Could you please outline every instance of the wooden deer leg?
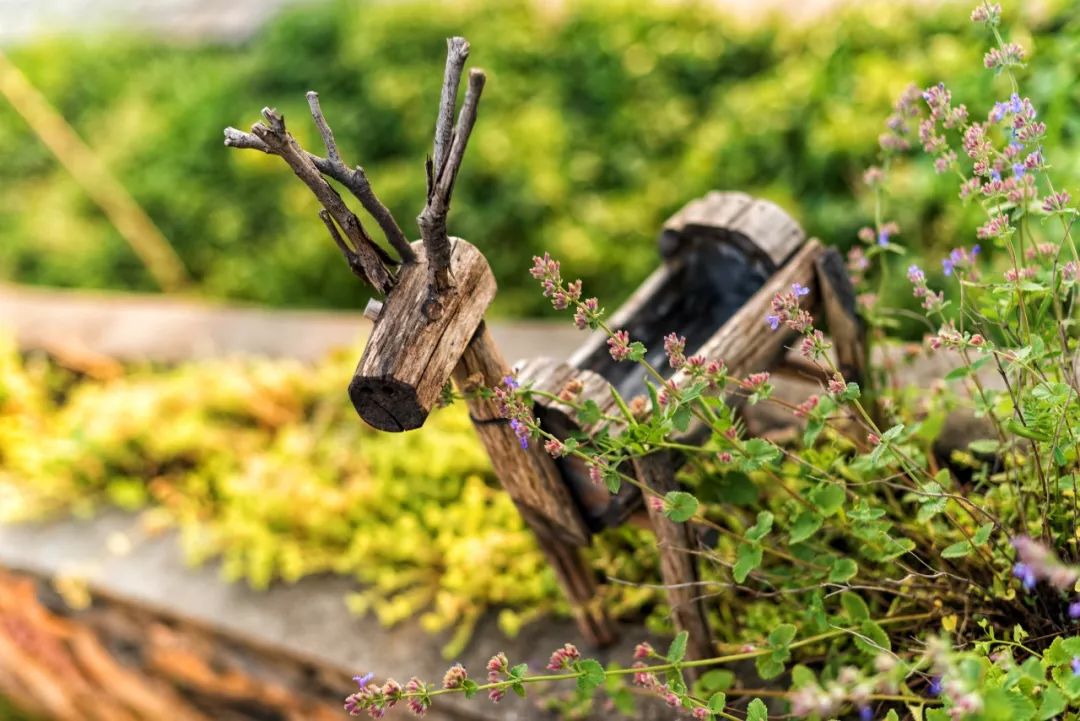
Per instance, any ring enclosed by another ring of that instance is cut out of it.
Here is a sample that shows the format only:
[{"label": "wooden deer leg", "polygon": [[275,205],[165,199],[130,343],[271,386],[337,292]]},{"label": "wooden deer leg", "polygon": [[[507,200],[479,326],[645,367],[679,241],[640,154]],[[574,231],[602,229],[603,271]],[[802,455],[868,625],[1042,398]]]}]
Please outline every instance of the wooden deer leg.
[{"label": "wooden deer leg", "polygon": [[[674,522],[667,518],[662,511],[646,503],[650,519],[657,539],[661,565],[661,575],[666,588],[676,631],[688,631],[687,660],[708,659],[715,654],[700,587],[696,583],[699,579],[695,558],[690,551],[695,545],[695,536],[687,524]],[[672,464],[665,454],[653,454],[633,459],[635,474],[638,479],[660,494],[678,489]]]},{"label": "wooden deer leg", "polygon": [[[589,533],[552,458],[534,443],[524,450],[508,422],[500,417],[494,401],[473,396],[467,401],[472,421],[490,457],[497,476],[537,538],[539,544],[555,571],[562,587],[571,603],[580,632],[591,645],[604,646],[614,642],[617,636],[614,626],[599,603],[595,578],[582,556],[579,548],[589,544]],[[509,372],[509,367],[482,322],[453,372],[454,381],[462,390],[477,385],[494,388]]]}]

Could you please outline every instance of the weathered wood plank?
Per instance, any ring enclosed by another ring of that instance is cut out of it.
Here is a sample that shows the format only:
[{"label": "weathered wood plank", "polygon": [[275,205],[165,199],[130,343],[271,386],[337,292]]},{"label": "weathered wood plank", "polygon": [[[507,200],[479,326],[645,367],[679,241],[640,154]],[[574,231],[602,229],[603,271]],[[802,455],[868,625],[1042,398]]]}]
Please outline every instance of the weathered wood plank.
[{"label": "weathered wood plank", "polygon": [[821,305],[826,325],[833,344],[839,370],[847,381],[863,384],[866,377],[866,362],[865,329],[856,309],[856,295],[842,257],[836,249],[830,247],[816,260],[816,274],[821,290]]},{"label": "weathered wood plank", "polygon": [[432,318],[425,314],[424,307],[429,298],[429,280],[424,246],[419,242],[412,244],[419,260],[402,268],[397,284],[389,294],[349,387],[349,395],[359,415],[372,426],[386,431],[404,431],[420,427],[439,397],[467,345],[480,325],[483,315],[496,293],[495,279],[481,252],[468,242],[454,238],[451,258],[452,287],[440,294],[441,313]]}]

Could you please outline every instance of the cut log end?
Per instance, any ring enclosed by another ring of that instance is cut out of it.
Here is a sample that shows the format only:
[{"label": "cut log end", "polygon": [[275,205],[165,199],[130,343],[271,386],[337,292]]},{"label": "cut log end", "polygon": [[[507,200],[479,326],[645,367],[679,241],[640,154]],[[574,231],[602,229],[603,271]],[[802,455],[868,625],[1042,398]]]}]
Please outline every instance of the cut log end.
[{"label": "cut log end", "polygon": [[367,423],[377,429],[392,432],[402,432],[422,427],[430,411],[424,408],[419,399],[415,387],[393,378],[382,379],[366,377],[354,377],[348,389],[350,399],[359,416]]}]

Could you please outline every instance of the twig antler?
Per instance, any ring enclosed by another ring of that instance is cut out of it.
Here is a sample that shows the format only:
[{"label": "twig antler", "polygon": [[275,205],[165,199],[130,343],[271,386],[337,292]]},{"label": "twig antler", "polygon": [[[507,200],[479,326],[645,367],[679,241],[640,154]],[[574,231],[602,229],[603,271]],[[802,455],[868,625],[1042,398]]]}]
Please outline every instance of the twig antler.
[{"label": "twig antler", "polygon": [[451,249],[446,223],[453,188],[477,114],[478,104],[486,79],[482,70],[474,69],[470,72],[465,98],[455,127],[453,117],[460,80],[469,51],[469,44],[462,36],[448,39],[448,52],[435,132],[433,156],[427,162],[427,203],[417,219],[427,257],[431,279],[431,293],[435,295],[451,287],[450,266]]},{"label": "twig antler", "polygon": [[[403,263],[414,263],[418,257],[392,214],[376,195],[362,167],[349,168],[342,159],[333,133],[321,109],[318,93],[307,92],[308,105],[326,149],[326,158],[305,151],[286,129],[283,115],[266,107],[262,113],[264,121],[253,125],[250,134],[228,126],[224,132],[226,146],[253,149],[281,157],[309,188],[323,206],[320,217],[354,274],[385,295],[394,285],[396,279],[392,267],[398,263],[373,241],[358,218],[325,178],[332,178],[348,189],[375,220]],[[433,158],[427,160],[427,200],[418,220],[430,274],[428,306],[435,315],[441,306],[437,296],[453,286],[450,272],[451,248],[446,223],[453,188],[476,117],[479,98],[486,80],[483,71],[473,69],[469,75],[467,91],[456,125],[453,120],[458,88],[470,46],[463,37],[448,39],[448,53],[435,134]]]}]

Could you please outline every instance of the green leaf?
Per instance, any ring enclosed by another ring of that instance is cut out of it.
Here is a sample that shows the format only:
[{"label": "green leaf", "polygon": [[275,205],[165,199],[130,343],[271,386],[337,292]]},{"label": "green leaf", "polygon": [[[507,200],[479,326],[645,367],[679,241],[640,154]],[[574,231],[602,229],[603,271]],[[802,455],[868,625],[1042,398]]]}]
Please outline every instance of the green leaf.
[{"label": "green leaf", "polygon": [[692,407],[686,403],[681,403],[675,410],[671,417],[672,424],[677,431],[684,432],[688,429],[692,418]]},{"label": "green leaf", "polygon": [[874,655],[881,653],[882,649],[887,650],[891,650],[891,643],[889,637],[879,625],[872,620],[866,619],[859,626],[859,632],[862,636],[855,636],[855,645],[866,653]]},{"label": "green leaf", "polygon": [[815,513],[804,511],[795,519],[790,530],[789,543],[796,544],[801,542],[811,537],[822,526],[823,518]]},{"label": "green leaf", "polygon": [[577,680],[577,687],[580,692],[585,695],[591,695],[595,689],[599,687],[605,680],[605,673],[601,664],[597,661],[593,659],[584,659],[578,663],[578,669],[581,673]]},{"label": "green leaf", "polygon": [[628,357],[631,362],[640,362],[645,357],[646,351],[645,345],[639,341],[635,341],[629,344],[629,355]]},{"label": "green leaf", "polygon": [[857,400],[861,395],[861,390],[859,384],[852,382],[847,382],[845,389],[838,398],[842,401],[850,401]]},{"label": "green leaf", "polygon": [[590,399],[585,401],[582,407],[577,411],[577,415],[579,423],[584,426],[596,423],[602,418],[603,413],[596,401]]},{"label": "green leaf", "polygon": [[743,583],[751,571],[758,567],[762,559],[762,550],[759,544],[741,543],[737,549],[736,560],[732,570],[734,580],[739,583]]},{"label": "green leaf", "polygon": [[771,531],[774,518],[772,513],[768,511],[761,511],[758,515],[755,525],[749,528],[744,534],[747,539],[751,541],[759,541],[767,535]]},{"label": "green leaf", "polygon": [[787,622],[778,626],[771,631],[768,637],[769,645],[774,648],[786,648],[794,639],[797,632],[796,626]]},{"label": "green leaf", "polygon": [[709,711],[715,714],[718,714],[723,711],[726,705],[726,694],[723,692],[717,692],[710,697],[708,701],[707,707]]},{"label": "green leaf", "polygon": [[735,678],[734,673],[725,669],[713,669],[704,673],[694,684],[694,691],[696,696],[704,697],[709,695],[718,691],[725,691],[733,685]]},{"label": "green leaf", "polygon": [[835,484],[829,484],[820,486],[809,493],[809,499],[821,514],[826,517],[830,516],[838,512],[843,505],[845,498],[845,492],[842,486]]},{"label": "green leaf", "polygon": [[757,470],[774,462],[781,456],[780,450],[770,442],[759,438],[754,438],[747,441],[743,447],[744,452],[746,457],[742,460],[743,471],[750,471]]},{"label": "green leaf", "polygon": [[988,522],[980,527],[973,535],[972,541],[973,545],[978,546],[984,545],[988,542],[994,526],[993,522]]},{"label": "green leaf", "polygon": [[847,581],[854,577],[857,573],[858,568],[856,562],[850,559],[844,558],[839,558],[833,563],[827,580],[833,583],[842,583]]},{"label": "green leaf", "polygon": [[518,696],[522,698],[526,698],[526,690],[524,684],[520,682],[516,682],[511,685],[511,690]]},{"label": "green leaf", "polygon": [[678,663],[682,661],[685,655],[688,638],[688,631],[680,631],[672,641],[666,657],[669,662],[674,663]]},{"label": "green leaf", "polygon": [[522,678],[528,671],[528,663],[522,663],[514,666],[509,669],[508,675],[511,679]]},{"label": "green leaf", "polygon": [[755,659],[755,664],[757,672],[760,678],[764,680],[768,680],[779,676],[784,673],[785,667],[784,662],[772,656],[760,656]]},{"label": "green leaf", "polygon": [[666,494],[664,498],[665,509],[664,514],[671,520],[678,523],[682,523],[693,517],[698,507],[698,501],[692,494],[681,491],[673,491]]},{"label": "green leaf", "polygon": [[972,549],[970,543],[966,540],[964,540],[950,545],[943,549],[939,555],[943,558],[958,558],[966,556],[970,553]]},{"label": "green leaf", "polygon": [[464,695],[467,699],[471,698],[476,695],[478,688],[478,684],[471,679],[466,678],[462,682],[462,687]]},{"label": "green leaf", "polygon": [[840,594],[841,603],[844,609],[846,617],[853,623],[857,623],[869,618],[869,610],[867,605],[863,599],[854,592],[846,591]]},{"label": "green leaf", "polygon": [[793,688],[798,689],[816,683],[816,675],[811,669],[804,665],[798,664],[791,669],[791,680]]},{"label": "green leaf", "polygon": [[767,721],[767,708],[764,702],[760,698],[755,698],[750,703],[747,709],[746,721]]},{"label": "green leaf", "polygon": [[1047,721],[1057,715],[1064,711],[1067,705],[1067,700],[1060,690],[1051,685],[1045,688],[1042,694],[1042,702],[1037,713],[1036,718],[1040,721]]}]

